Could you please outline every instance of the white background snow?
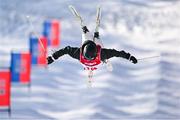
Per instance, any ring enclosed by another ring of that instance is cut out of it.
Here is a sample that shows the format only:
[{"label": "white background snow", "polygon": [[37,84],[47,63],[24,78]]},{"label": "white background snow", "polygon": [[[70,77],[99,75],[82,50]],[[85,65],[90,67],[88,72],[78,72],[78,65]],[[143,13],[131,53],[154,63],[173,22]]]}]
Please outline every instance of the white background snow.
[{"label": "white background snow", "polygon": [[106,48],[114,48],[118,50],[124,50],[130,53],[140,59],[146,57],[159,55],[159,58],[149,59],[139,61],[139,63],[135,65],[128,61],[120,58],[114,58],[110,59],[114,68],[113,72],[108,72],[103,65],[96,71],[92,88],[88,88],[86,83],[87,79],[86,74],[79,62],[66,55],[62,57],[53,64],[48,66],[48,69],[39,67],[33,67],[31,76],[32,82],[31,92],[27,87],[13,84],[12,89],[12,116],[9,118],[7,112],[0,112],[0,120],[8,119],[54,119],[60,120],[99,119],[133,119],[137,120],[142,119],[165,120],[180,119],[180,29],[180,0],[88,0],[4,0],[0,0],[0,67],[9,67],[10,55],[11,50],[19,50],[28,51],[29,47],[28,42],[28,38],[29,34],[32,30],[27,21],[26,16],[30,15],[37,32],[40,34],[42,33],[42,22],[46,19],[50,19],[55,18],[60,20],[62,28],[61,37],[61,44],[59,48],[50,48],[56,50],[68,45],[73,46],[80,46],[81,42],[81,30],[79,25],[68,9],[68,5],[74,5],[81,14],[90,30],[93,31],[95,26],[95,22],[96,6],[102,5],[102,17],[100,33],[102,40]]}]

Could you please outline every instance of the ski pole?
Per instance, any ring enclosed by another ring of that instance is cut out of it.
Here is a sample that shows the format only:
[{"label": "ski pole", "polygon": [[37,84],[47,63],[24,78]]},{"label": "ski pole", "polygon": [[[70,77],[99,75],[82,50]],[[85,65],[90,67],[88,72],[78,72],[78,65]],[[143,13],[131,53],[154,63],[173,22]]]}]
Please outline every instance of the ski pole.
[{"label": "ski pole", "polygon": [[26,16],[27,19],[29,24],[30,24],[32,30],[36,37],[37,37],[40,44],[42,48],[45,53],[47,52],[42,42],[39,38],[37,32],[36,34],[35,29],[30,18],[30,16]]},{"label": "ski pole", "polygon": [[159,57],[161,56],[150,56],[152,57],[147,57],[136,59],[140,61],[141,60],[150,59]]}]

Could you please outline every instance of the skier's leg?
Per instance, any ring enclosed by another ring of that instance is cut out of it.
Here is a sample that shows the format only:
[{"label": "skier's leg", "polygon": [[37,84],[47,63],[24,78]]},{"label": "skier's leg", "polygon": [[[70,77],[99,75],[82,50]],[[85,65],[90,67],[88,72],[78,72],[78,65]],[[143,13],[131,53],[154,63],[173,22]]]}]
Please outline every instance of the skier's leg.
[{"label": "skier's leg", "polygon": [[92,40],[92,36],[87,27],[88,26],[83,26],[82,29],[82,45],[85,41],[89,40]]},{"label": "skier's leg", "polygon": [[[103,48],[104,47],[102,41],[100,39],[99,33],[97,30],[95,33],[94,31],[94,35],[93,39],[96,44],[101,46]],[[102,62],[104,62],[108,71],[112,71],[113,69],[111,62],[107,59],[106,59]]]},{"label": "skier's leg", "polygon": [[100,39],[99,32],[97,31],[93,33],[95,34],[94,35],[93,40],[96,44],[102,46],[100,47],[104,47],[102,41]]}]

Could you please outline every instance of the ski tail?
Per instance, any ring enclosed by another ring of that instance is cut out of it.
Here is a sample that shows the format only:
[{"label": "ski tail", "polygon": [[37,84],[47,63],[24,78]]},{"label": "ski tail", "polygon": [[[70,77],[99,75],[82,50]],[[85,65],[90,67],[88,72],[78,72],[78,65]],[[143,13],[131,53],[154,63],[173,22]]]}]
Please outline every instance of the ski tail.
[{"label": "ski tail", "polygon": [[81,16],[77,11],[74,6],[70,5],[69,4],[69,8],[71,12],[80,23],[81,27],[85,26],[83,25],[83,21]]}]

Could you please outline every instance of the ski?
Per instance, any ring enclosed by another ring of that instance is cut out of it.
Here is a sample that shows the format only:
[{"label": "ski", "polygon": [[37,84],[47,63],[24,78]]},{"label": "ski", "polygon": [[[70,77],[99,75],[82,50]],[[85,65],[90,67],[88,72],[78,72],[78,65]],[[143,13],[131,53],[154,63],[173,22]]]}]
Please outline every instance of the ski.
[{"label": "ski", "polygon": [[100,6],[97,7],[96,18],[96,25],[95,32],[98,32],[99,30],[100,22],[101,14],[101,10]]},{"label": "ski", "polygon": [[83,20],[79,13],[77,11],[74,6],[70,5],[69,4],[69,8],[72,13],[80,23],[81,27],[85,26],[83,24]]}]

